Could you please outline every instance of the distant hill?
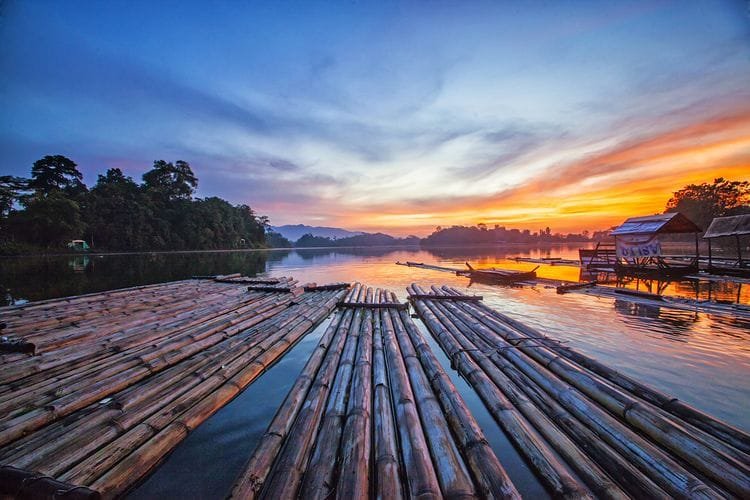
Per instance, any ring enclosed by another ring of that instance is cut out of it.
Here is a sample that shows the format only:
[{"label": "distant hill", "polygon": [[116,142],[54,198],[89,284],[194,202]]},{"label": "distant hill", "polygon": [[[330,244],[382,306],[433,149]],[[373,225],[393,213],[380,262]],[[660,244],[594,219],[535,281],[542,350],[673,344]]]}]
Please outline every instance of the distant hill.
[{"label": "distant hill", "polygon": [[420,239],[415,236],[410,236],[406,238],[397,238],[381,233],[375,233],[373,234],[366,233],[346,238],[334,239],[306,234],[295,243],[295,247],[365,247],[388,246],[413,245],[419,245]]},{"label": "distant hill", "polygon": [[333,239],[347,238],[364,234],[363,232],[356,232],[345,230],[340,228],[313,226],[299,224],[297,225],[286,225],[274,227],[272,229],[290,241],[295,242],[304,235],[309,234],[318,237]]}]

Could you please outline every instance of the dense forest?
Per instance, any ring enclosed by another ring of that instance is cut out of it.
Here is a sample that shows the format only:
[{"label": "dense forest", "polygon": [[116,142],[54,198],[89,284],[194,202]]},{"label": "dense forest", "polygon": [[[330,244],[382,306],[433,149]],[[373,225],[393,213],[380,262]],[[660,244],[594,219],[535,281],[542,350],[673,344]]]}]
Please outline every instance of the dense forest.
[{"label": "dense forest", "polygon": [[426,246],[459,245],[467,243],[484,245],[485,244],[520,243],[550,243],[590,241],[590,236],[588,231],[578,234],[567,234],[553,233],[549,227],[532,233],[531,230],[507,229],[502,226],[496,225],[492,228],[488,228],[486,224],[481,223],[476,226],[452,226],[447,228],[437,227],[433,233],[423,240],[422,244]]},{"label": "dense forest", "polygon": [[380,233],[367,233],[350,237],[336,239],[308,234],[302,236],[295,242],[294,246],[302,248],[317,247],[361,247],[419,245],[421,240],[415,236],[411,236],[404,238],[396,238],[386,234]]},{"label": "dense forest", "polygon": [[[93,249],[111,251],[259,248],[269,246],[267,239],[268,218],[256,215],[248,205],[233,205],[218,197],[200,198],[192,197],[199,181],[186,161],[167,162],[162,160],[155,161],[152,169],[144,173],[140,185],[117,168],[107,170],[90,190],[82,181],[82,175],[75,162],[61,155],[43,157],[33,164],[30,178],[0,176],[0,250],[5,253],[17,253],[33,250],[65,249],[66,244],[75,239],[85,240]],[[270,234],[268,238],[277,246],[290,246],[280,235]]]}]

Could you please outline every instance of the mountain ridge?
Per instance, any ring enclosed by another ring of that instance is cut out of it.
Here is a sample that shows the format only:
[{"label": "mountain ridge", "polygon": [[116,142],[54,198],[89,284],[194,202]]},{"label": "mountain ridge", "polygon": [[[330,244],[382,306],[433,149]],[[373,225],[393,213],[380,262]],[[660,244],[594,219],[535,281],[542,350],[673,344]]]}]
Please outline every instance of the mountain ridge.
[{"label": "mountain ridge", "polygon": [[272,230],[280,234],[293,243],[300,239],[303,235],[310,234],[313,236],[335,239],[346,238],[365,234],[364,232],[358,231],[351,231],[340,228],[321,226],[310,226],[303,224],[298,224],[294,225],[273,226]]}]

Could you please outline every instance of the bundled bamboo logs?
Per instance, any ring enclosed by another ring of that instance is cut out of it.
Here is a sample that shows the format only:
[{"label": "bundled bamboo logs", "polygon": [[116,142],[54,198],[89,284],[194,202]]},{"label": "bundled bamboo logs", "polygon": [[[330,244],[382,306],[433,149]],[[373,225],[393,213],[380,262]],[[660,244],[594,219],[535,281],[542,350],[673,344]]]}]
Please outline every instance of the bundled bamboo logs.
[{"label": "bundled bamboo logs", "polygon": [[[749,496],[750,459],[746,453],[747,435],[692,408],[620,374],[589,358],[557,343],[482,304],[463,300],[429,299],[420,287],[412,284],[408,293],[421,298],[413,301],[418,313],[455,365],[475,388],[499,423],[506,428],[497,406],[516,411],[529,427],[535,429],[598,496],[618,497],[626,494],[638,497],[716,497],[730,495]],[[455,289],[433,287],[432,294],[444,297],[461,296]]]},{"label": "bundled bamboo logs", "polygon": [[[10,374],[1,373],[6,382],[0,391],[0,463],[50,476],[67,484],[85,486],[107,497],[122,493],[154,467],[189,432],[232,399],[329,314],[347,292],[340,287],[289,294],[285,293],[247,291],[245,283],[236,284],[213,280],[194,280],[147,287],[149,298],[132,300],[140,305],[133,308],[110,301],[128,298],[137,290],[107,293],[105,297],[69,298],[2,311],[10,317],[12,328],[23,328],[27,322],[55,318],[44,328],[33,332],[39,338],[53,338],[55,329],[65,331],[65,310],[71,306],[73,315],[94,311],[111,319],[112,328],[79,338],[73,345],[9,363]],[[80,328],[108,324],[100,318],[81,319]],[[279,283],[294,285],[294,280],[280,279]],[[149,310],[139,307],[143,302],[151,304]]]},{"label": "bundled bamboo logs", "polygon": [[[302,373],[277,413],[236,483],[231,496],[235,498],[331,498],[404,498],[477,497],[515,498],[519,496],[466,406],[405,310],[390,292],[363,288],[357,284],[344,301]],[[358,307],[345,307],[354,302]]]}]

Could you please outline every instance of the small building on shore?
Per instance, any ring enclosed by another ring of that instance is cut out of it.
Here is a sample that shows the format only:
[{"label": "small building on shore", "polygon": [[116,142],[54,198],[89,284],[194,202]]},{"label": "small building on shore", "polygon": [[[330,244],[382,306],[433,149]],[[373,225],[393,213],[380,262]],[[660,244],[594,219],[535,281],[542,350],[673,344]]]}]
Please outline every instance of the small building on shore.
[{"label": "small building on shore", "polygon": [[[679,212],[673,212],[648,216],[630,218],[611,232],[615,242],[616,255],[615,270],[618,274],[641,275],[659,277],[677,277],[698,271],[698,262],[700,257],[698,243],[698,236],[701,230],[695,223]],[[694,253],[669,255],[664,254],[662,248],[663,239],[665,235],[694,233],[695,249]]]}]

